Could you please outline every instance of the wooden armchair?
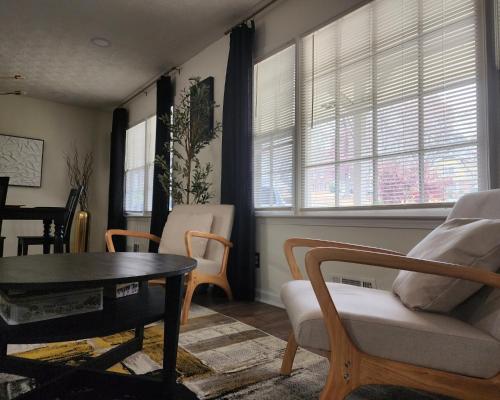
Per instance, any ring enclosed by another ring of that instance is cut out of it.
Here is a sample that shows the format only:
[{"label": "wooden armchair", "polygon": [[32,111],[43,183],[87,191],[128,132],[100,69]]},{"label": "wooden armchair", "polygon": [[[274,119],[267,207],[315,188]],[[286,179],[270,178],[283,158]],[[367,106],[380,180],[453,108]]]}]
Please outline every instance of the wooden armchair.
[{"label": "wooden armchair", "polygon": [[[344,248],[322,248],[311,249],[306,255],[306,269],[323,314],[330,343],[330,368],[326,384],[321,395],[322,399],[342,399],[359,386],[373,384],[396,385],[410,387],[464,399],[494,399],[500,397],[500,369],[493,377],[487,378],[474,377],[415,365],[410,362],[401,362],[370,354],[361,349],[361,345],[355,343],[333,301],[320,269],[322,262],[338,261],[420,272],[463,279],[481,283],[500,289],[500,275],[490,272],[452,264],[414,259],[404,256]],[[446,354],[438,354],[439,357],[446,358]],[[451,317],[435,315],[444,319]],[[408,352],[416,350],[408,348]],[[430,314],[424,313],[413,312],[417,314]]]},{"label": "wooden armchair", "polygon": [[[341,400],[359,386],[373,384],[405,386],[463,399],[500,399],[500,275],[486,270],[442,262],[417,259],[389,250],[323,240],[293,238],[285,242],[285,254],[294,279],[283,286],[281,294],[293,327],[284,356],[281,370],[282,374],[290,374],[298,345],[328,351],[330,363],[326,384],[321,394],[321,399]],[[413,310],[404,306],[398,297],[391,292],[326,282],[321,272],[321,264],[332,261],[419,272],[475,282],[487,285],[448,314]],[[448,218],[480,218],[495,219],[500,216],[500,190],[465,195],[456,204]],[[296,247],[313,248],[306,253],[305,264],[310,281],[304,281],[293,252]]]},{"label": "wooden armchair", "polygon": [[[124,230],[108,230],[105,235],[107,247],[110,252],[115,252],[112,237],[118,235],[148,239],[160,244],[159,253],[167,253],[185,255],[197,259],[197,268],[188,275],[186,281],[186,289],[182,313],[181,323],[185,324],[188,319],[189,311],[194,291],[198,285],[206,283],[214,284],[222,288],[226,293],[229,299],[232,299],[232,293],[227,277],[227,266],[229,251],[233,244],[229,240],[232,229],[234,213],[234,205],[179,205],[173,209],[166,224],[161,238],[149,233]],[[202,220],[207,215],[211,216],[208,228],[210,232],[191,229],[196,223],[196,219]],[[194,243],[195,239],[207,240],[206,246],[200,250],[199,243]],[[165,284],[164,280],[152,280],[149,284]],[[182,244],[173,245],[173,241],[179,242],[179,237]],[[196,255],[196,251],[203,252]]]}]

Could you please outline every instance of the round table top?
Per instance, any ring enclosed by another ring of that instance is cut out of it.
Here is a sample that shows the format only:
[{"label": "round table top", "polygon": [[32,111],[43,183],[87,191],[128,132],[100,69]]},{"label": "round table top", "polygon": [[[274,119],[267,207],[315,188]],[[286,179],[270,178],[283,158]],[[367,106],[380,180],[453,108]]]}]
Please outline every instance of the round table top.
[{"label": "round table top", "polygon": [[82,253],[78,254],[50,254],[0,258],[0,289],[32,289],[42,290],[69,287],[94,287],[136,281],[141,281],[159,278],[168,278],[191,272],[196,266],[196,260],[183,256],[166,254],[146,253]]}]

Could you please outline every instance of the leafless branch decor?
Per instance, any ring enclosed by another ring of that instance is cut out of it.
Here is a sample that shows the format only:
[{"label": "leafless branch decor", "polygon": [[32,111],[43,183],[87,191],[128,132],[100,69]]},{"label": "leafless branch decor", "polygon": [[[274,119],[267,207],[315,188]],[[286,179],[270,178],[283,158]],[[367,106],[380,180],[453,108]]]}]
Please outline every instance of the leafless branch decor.
[{"label": "leafless branch decor", "polygon": [[70,154],[66,154],[65,158],[68,170],[68,174],[71,187],[77,187],[82,186],[83,188],[80,198],[79,203],[81,211],[88,211],[88,189],[91,176],[93,172],[94,155],[92,151],[89,151],[81,155],[76,145],[73,145],[73,148]]}]

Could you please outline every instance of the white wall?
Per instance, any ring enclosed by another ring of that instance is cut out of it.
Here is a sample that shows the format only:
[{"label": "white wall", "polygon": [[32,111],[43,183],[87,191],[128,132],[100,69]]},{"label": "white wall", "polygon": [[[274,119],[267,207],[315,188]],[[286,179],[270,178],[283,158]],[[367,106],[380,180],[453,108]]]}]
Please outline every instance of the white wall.
[{"label": "white wall", "polygon": [[[91,228],[90,251],[99,251],[104,249],[104,232],[106,227],[109,171],[109,133],[111,129],[111,113],[104,112],[21,96],[0,96],[0,133],[44,139],[44,149],[41,188],[8,187],[7,204],[22,204],[28,206],[64,206],[69,192],[69,182],[64,155],[70,151],[75,143],[81,151],[93,150],[95,156],[94,173],[89,190],[89,207],[91,214]],[[41,221],[3,221],[2,235],[6,237],[4,256],[17,255],[17,235],[41,235],[43,230]],[[40,252],[42,249],[30,248],[30,254]]]}]

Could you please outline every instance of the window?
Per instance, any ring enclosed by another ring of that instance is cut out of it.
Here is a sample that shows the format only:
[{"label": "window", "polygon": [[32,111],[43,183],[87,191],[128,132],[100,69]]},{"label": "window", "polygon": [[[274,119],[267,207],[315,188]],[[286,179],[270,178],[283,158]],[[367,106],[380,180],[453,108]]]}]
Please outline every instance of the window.
[{"label": "window", "polygon": [[125,212],[127,213],[144,215],[150,213],[152,209],[152,197],[154,166],[156,131],[156,115],[128,129],[126,133],[125,175]]},{"label": "window", "polygon": [[[279,142],[277,138],[286,116],[296,110],[288,96],[293,96],[294,90],[285,96],[280,91],[287,78],[289,86],[294,86],[293,69],[289,64],[295,57],[286,60],[282,52],[255,65],[255,199],[256,208],[279,206],[284,188],[298,184],[298,209],[329,209],[341,207],[390,206],[453,202],[465,193],[479,190],[484,168],[479,167],[483,154],[482,144],[484,112],[481,99],[482,93],[483,41],[481,23],[481,2],[476,0],[375,0],[368,4],[301,39],[297,68],[298,96],[296,100],[300,123],[294,147],[292,132],[286,145],[295,152],[300,164],[294,168],[291,155],[286,168],[294,173],[296,178],[284,179],[275,154]],[[286,205],[295,204],[291,188],[286,199]],[[294,118],[289,118],[288,123],[292,131]],[[269,186],[270,194],[264,191]]]},{"label": "window", "polygon": [[293,201],[293,142],[295,130],[295,46],[293,45],[254,66],[254,115],[253,119],[254,133],[254,200],[256,208],[291,208]]}]

